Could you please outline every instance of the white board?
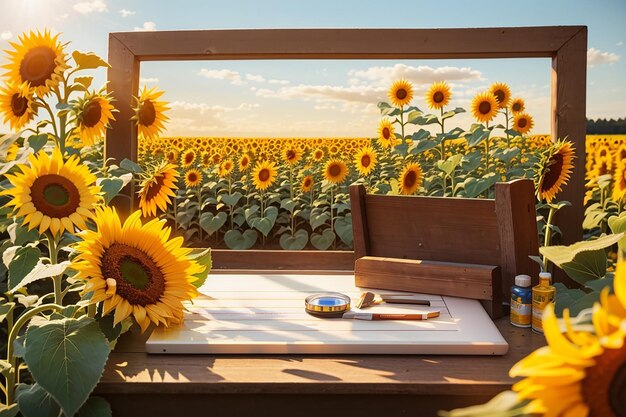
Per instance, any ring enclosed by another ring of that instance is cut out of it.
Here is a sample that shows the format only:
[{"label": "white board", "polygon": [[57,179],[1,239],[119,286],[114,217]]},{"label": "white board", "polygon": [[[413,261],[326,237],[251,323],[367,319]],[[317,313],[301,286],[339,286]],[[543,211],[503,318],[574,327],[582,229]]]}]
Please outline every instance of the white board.
[{"label": "white board", "polygon": [[[340,292],[350,296],[354,304],[363,289],[354,287],[354,275],[232,274],[211,274],[193,303],[186,304],[187,310],[183,324],[167,328],[157,328],[146,343],[147,353],[176,354],[434,354],[503,355],[508,351],[508,345],[478,301],[474,300],[423,294],[423,298],[431,301],[431,306],[384,304],[368,308],[363,311],[379,313],[420,313],[436,310],[441,312],[440,317],[423,321],[371,321],[318,318],[304,312],[304,300],[308,295],[319,292]],[[403,294],[396,291],[381,291],[387,294]]]}]

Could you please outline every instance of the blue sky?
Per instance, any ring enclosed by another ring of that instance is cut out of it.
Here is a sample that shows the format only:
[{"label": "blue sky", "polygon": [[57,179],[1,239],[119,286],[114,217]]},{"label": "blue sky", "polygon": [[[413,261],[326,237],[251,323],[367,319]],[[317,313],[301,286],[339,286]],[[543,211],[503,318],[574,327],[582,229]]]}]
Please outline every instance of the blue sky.
[{"label": "blue sky", "polygon": [[[508,82],[515,96],[526,98],[528,111],[535,117],[537,134],[549,132],[550,84],[550,61],[546,59],[518,60],[374,61],[263,61],[151,62],[142,65],[142,81],[149,86],[157,85],[166,91],[165,99],[173,104],[168,134],[202,136],[374,136],[379,117],[375,105],[384,98],[387,87],[394,78],[404,76],[416,84],[415,104],[425,108],[423,93],[431,81],[445,79],[452,84],[454,95],[451,105],[467,108],[472,96],[496,81]],[[0,48],[4,50],[22,31],[46,27],[61,33],[63,41],[72,41],[71,48],[95,52],[106,58],[108,33],[119,31],[233,28],[307,28],[320,27],[423,28],[564,25],[587,25],[589,29],[589,55],[587,113],[589,117],[626,117],[626,1],[622,0],[481,1],[405,1],[385,2],[364,0],[270,1],[241,0],[234,2],[215,1],[111,0],[0,0]],[[466,126],[471,120],[465,115],[456,122]],[[102,70],[95,79],[101,84],[106,80]]]}]

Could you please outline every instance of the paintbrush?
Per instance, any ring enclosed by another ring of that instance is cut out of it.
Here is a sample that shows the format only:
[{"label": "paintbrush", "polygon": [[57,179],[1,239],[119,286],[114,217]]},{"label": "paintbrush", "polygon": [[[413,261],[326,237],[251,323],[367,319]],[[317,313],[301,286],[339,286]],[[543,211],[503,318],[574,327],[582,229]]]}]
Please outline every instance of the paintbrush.
[{"label": "paintbrush", "polygon": [[422,313],[400,314],[387,314],[373,313],[351,312],[347,312],[343,314],[342,318],[347,319],[365,320],[369,321],[380,320],[426,320],[430,318],[435,318],[440,315],[440,311],[430,311],[432,312]]}]

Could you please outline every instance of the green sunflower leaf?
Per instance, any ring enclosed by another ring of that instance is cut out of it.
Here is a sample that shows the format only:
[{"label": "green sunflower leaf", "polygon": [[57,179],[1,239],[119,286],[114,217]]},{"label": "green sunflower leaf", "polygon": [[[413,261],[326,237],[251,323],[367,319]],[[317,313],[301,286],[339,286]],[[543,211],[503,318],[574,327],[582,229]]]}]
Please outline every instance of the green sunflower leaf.
[{"label": "green sunflower leaf", "polygon": [[31,135],[28,139],[28,145],[32,148],[35,153],[42,149],[46,144],[48,140],[48,134],[41,134],[37,135]]},{"label": "green sunflower leaf", "polygon": [[23,384],[19,384],[16,390],[16,399],[20,409],[20,412],[26,417],[57,417],[60,412],[60,407],[58,404],[46,390],[42,388],[39,384],[36,383],[32,385]]},{"label": "green sunflower leaf", "polygon": [[84,316],[78,319],[48,320],[42,317],[33,318],[26,332],[24,359],[35,381],[52,396],[61,407],[65,415],[70,416],[75,414],[85,402],[101,376],[110,351],[108,342],[98,325],[93,319]]},{"label": "green sunflower leaf", "polygon": [[8,266],[8,290],[13,291],[19,288],[22,282],[33,270],[38,263],[41,256],[41,251],[35,247],[25,246],[27,247],[18,247]]},{"label": "green sunflower leaf", "polygon": [[204,267],[202,271],[194,275],[198,279],[191,284],[198,288],[202,286],[206,280],[209,274],[212,267],[212,262],[211,247],[203,250],[199,249],[194,249],[189,256],[189,258],[194,260],[200,265]]},{"label": "green sunflower leaf", "polygon": [[77,413],[77,417],[108,417],[112,416],[112,412],[110,404],[103,398],[94,396],[89,398],[85,404],[81,408]]}]

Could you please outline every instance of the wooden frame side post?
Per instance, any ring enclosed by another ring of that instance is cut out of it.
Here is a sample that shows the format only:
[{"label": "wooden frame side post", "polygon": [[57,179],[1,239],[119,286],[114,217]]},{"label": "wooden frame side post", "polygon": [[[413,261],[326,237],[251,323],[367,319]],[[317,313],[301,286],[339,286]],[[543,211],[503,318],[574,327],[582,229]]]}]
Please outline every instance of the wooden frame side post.
[{"label": "wooden frame side post", "polygon": [[354,254],[355,260],[370,254],[370,246],[366,210],[365,202],[366,194],[366,188],[361,184],[350,185],[350,200],[352,217],[353,237]]},{"label": "wooden frame side post", "polygon": [[576,158],[574,162],[575,167],[568,184],[558,198],[572,203],[572,207],[566,207],[559,211],[557,221],[561,226],[563,234],[563,243],[570,244],[579,241],[582,237],[582,226],[584,215],[583,197],[584,193],[586,122],[586,82],[587,60],[587,27],[581,27],[578,32],[562,45],[553,57],[552,62],[552,140],[568,138],[575,146]]},{"label": "wooden frame side post", "polygon": [[[134,115],[133,106],[133,97],[138,94],[139,82],[140,62],[136,55],[113,34],[109,34],[109,54],[108,61],[110,65],[108,72],[108,91],[115,100],[114,105],[118,111],[115,115],[115,120],[111,120],[111,127],[108,131],[105,143],[104,160],[113,159],[113,163],[118,164],[126,158],[136,162],[138,143],[136,124],[130,120]],[[112,202],[122,217],[126,217],[136,205],[131,203],[135,198],[132,187],[127,185]]]},{"label": "wooden frame side post", "polygon": [[514,282],[515,274],[527,274],[534,278],[534,283],[537,280],[539,269],[537,264],[528,257],[532,255],[539,255],[534,186],[533,181],[528,179],[522,179],[504,183],[497,183],[495,189],[495,206],[500,242],[502,277],[502,287],[503,301],[507,302],[510,298],[510,289]]}]

